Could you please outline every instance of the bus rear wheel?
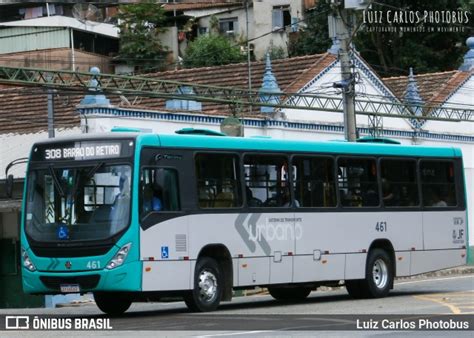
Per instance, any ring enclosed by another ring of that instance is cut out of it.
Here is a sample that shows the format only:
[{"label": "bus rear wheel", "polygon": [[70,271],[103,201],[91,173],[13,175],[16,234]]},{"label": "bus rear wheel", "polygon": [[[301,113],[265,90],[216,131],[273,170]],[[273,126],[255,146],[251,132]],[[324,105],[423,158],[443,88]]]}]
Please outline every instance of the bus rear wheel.
[{"label": "bus rear wheel", "polygon": [[184,301],[189,309],[194,312],[206,312],[215,310],[219,305],[222,297],[223,285],[223,276],[219,264],[213,258],[207,257],[203,257],[198,260],[196,265],[193,290],[184,297]]},{"label": "bus rear wheel", "polygon": [[300,301],[306,299],[311,292],[311,288],[303,287],[284,288],[280,287],[269,287],[268,290],[270,294],[274,299],[282,301]]},{"label": "bus rear wheel", "polygon": [[361,298],[379,298],[387,296],[393,284],[394,276],[394,270],[392,260],[386,251],[381,249],[374,249],[369,252],[366,268],[366,278],[361,280],[350,280],[346,281],[346,288],[351,297],[358,299]]},{"label": "bus rear wheel", "polygon": [[101,311],[109,315],[114,315],[114,316],[122,314],[128,310],[132,302],[130,298],[126,296],[119,293],[109,292],[94,292],[94,297],[96,304]]}]

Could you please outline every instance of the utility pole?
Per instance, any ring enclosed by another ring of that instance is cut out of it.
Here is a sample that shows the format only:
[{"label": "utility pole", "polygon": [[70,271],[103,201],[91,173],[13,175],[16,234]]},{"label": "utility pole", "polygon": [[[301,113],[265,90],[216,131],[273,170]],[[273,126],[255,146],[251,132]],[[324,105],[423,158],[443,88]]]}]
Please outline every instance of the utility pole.
[{"label": "utility pole", "polygon": [[47,117],[48,125],[48,137],[50,138],[54,138],[55,136],[54,123],[54,96],[53,98],[54,93],[54,89],[48,89],[47,92],[47,107],[48,113]]},{"label": "utility pole", "polygon": [[340,18],[337,22],[340,24],[337,27],[341,28],[338,31],[340,38],[341,47],[339,51],[339,56],[341,67],[341,71],[343,95],[344,127],[346,140],[350,142],[355,142],[357,138],[355,107],[355,83],[354,74],[352,71],[352,61],[349,53],[350,49],[351,26],[353,14],[348,12],[350,10],[342,9],[339,14]]},{"label": "utility pole", "polygon": [[[251,0],[245,0],[245,5],[246,25],[246,40],[247,58],[248,78],[248,87],[249,93],[252,89],[251,70],[251,59],[250,52],[249,31],[249,15],[248,10],[249,12],[249,1]],[[249,107],[250,112],[252,112],[252,106]]]},{"label": "utility pole", "polygon": [[331,38],[339,40],[340,44],[338,55],[341,67],[341,81],[333,84],[334,87],[342,89],[343,101],[343,107],[345,139],[350,142],[356,142],[357,136],[355,106],[355,78],[353,70],[353,65],[350,54],[350,49],[351,39],[353,35],[353,30],[355,26],[355,19],[354,10],[362,10],[367,7],[368,1],[360,0],[332,0],[332,6],[335,14],[328,16],[329,34]]}]

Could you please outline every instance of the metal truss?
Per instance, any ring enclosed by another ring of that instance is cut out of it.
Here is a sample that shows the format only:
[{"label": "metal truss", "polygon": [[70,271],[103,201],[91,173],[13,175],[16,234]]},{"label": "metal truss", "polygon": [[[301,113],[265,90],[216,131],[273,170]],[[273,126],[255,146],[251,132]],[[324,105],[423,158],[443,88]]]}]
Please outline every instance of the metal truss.
[{"label": "metal truss", "polygon": [[[98,92],[116,95],[129,95],[208,102],[242,106],[252,105],[256,107],[267,106],[282,109],[292,109],[333,112],[342,112],[343,100],[339,95],[327,95],[304,93],[283,93],[265,92],[240,88],[223,87],[165,80],[161,80],[155,77],[133,76],[127,76],[81,72],[27,68],[0,67],[0,83],[27,86],[35,86],[93,94]],[[358,115],[368,115],[377,124],[369,123],[373,126],[381,125],[378,119],[385,117],[409,118],[411,120],[418,120],[421,124],[426,120],[452,121],[456,122],[465,121],[474,122],[474,105],[454,105],[445,103],[441,105],[426,104],[420,106],[424,112],[423,116],[414,116],[413,112],[418,107],[400,102],[394,98],[368,98],[356,97],[355,109]],[[192,87],[191,92],[184,87]]]}]

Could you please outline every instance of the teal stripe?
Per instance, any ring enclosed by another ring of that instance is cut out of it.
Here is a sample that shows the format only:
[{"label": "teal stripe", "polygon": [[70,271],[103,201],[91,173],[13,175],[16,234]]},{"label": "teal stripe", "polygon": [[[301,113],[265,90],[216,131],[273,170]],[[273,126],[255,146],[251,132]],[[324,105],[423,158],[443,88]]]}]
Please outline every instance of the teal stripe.
[{"label": "teal stripe", "polygon": [[357,154],[376,155],[405,156],[442,157],[461,157],[461,152],[459,149],[450,147],[434,147],[405,145],[383,144],[355,143],[332,141],[306,141],[256,138],[223,137],[192,135],[159,135],[159,141],[154,134],[143,134],[138,136],[138,143],[142,145],[157,146],[161,143],[161,147],[213,149],[251,151],[270,151],[293,152],[304,152],[327,153],[346,154],[353,155]]}]

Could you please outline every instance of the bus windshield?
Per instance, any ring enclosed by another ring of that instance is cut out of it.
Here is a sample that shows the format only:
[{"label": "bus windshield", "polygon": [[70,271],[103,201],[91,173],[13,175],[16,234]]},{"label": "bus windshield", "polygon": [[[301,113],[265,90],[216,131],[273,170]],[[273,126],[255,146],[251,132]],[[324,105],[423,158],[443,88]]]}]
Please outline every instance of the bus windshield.
[{"label": "bus windshield", "polygon": [[97,162],[89,166],[73,167],[49,167],[31,170],[28,176],[27,198],[25,226],[26,233],[35,241],[44,242],[96,240],[104,239],[113,236],[128,226],[130,217],[130,195],[131,167],[127,165],[109,165],[104,162]]}]

